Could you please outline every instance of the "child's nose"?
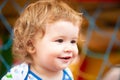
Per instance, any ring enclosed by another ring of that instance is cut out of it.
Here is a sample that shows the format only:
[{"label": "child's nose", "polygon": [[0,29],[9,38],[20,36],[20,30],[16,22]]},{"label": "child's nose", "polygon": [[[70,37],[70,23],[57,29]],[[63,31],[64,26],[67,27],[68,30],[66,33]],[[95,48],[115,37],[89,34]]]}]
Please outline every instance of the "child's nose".
[{"label": "child's nose", "polygon": [[73,49],[71,45],[67,45],[69,46],[64,47],[64,52],[69,53],[73,52]]}]

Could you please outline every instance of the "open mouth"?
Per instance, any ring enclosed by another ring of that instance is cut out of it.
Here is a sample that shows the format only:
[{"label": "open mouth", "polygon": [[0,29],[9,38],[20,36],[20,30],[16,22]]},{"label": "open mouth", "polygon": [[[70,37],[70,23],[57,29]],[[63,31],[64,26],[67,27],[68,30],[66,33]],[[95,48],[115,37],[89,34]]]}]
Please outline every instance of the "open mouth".
[{"label": "open mouth", "polygon": [[66,63],[70,62],[72,57],[68,56],[70,57],[66,56],[68,57],[58,57],[58,60],[59,58],[62,62]]},{"label": "open mouth", "polygon": [[57,57],[60,59],[65,59],[66,60],[72,58],[70,57]]}]

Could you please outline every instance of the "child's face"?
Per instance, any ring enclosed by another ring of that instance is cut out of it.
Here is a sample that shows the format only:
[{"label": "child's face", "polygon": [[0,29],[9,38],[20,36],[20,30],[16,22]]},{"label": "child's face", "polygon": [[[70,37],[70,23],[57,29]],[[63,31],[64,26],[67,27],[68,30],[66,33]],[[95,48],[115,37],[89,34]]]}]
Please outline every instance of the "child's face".
[{"label": "child's face", "polygon": [[73,25],[71,22],[65,21],[58,21],[52,24],[47,25],[46,28],[44,37],[41,39],[40,40],[39,35],[38,33],[35,37],[35,41],[34,45],[36,53],[32,54],[34,62],[37,66],[42,67],[44,69],[46,69],[54,71],[62,70],[62,69],[66,68],[77,55],[78,54],[78,50],[76,42],[77,42],[79,30],[78,26]]}]

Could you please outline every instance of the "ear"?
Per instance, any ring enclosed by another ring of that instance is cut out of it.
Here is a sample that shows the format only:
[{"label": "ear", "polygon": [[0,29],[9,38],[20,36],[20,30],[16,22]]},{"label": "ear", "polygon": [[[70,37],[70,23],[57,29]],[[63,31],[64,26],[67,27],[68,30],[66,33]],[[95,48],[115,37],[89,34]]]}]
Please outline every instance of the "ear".
[{"label": "ear", "polygon": [[32,40],[29,40],[27,43],[27,52],[29,52],[31,54],[35,53],[35,51],[36,53],[35,48],[33,44]]}]

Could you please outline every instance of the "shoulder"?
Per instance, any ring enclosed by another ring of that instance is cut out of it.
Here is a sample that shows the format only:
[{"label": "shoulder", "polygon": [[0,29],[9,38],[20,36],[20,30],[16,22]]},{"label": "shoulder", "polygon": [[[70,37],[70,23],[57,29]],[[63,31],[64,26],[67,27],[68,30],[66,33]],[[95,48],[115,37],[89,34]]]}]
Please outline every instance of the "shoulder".
[{"label": "shoulder", "polygon": [[110,69],[105,75],[103,78],[103,80],[120,80],[120,64],[119,66],[115,66]]},{"label": "shoulder", "polygon": [[27,74],[28,70],[28,64],[24,63],[17,65],[13,67],[8,71],[6,75],[5,74],[1,80],[19,80],[17,79],[21,80],[24,80],[24,78]]},{"label": "shoulder", "polygon": [[73,75],[70,69],[68,68],[67,67],[64,71],[73,79],[71,80],[74,80]]}]

